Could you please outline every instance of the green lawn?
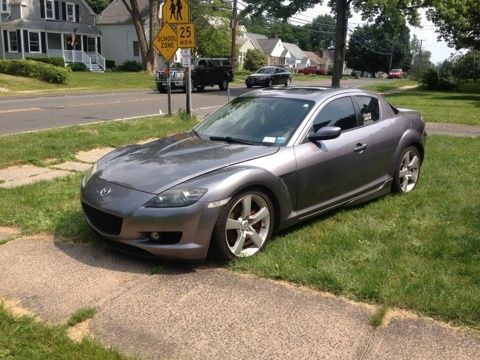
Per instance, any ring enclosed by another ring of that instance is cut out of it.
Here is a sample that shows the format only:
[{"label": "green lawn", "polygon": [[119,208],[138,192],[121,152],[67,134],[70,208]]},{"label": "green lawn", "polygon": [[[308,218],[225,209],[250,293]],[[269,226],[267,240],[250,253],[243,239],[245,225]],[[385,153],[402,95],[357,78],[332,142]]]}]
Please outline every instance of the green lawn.
[{"label": "green lawn", "polygon": [[0,87],[5,91],[0,91],[0,95],[8,95],[37,93],[78,92],[114,91],[144,89],[151,89],[155,87],[154,80],[154,76],[145,72],[107,72],[103,73],[81,72],[69,72],[66,84],[51,84],[35,79],[28,78],[3,74],[0,74]]},{"label": "green lawn", "polygon": [[475,83],[469,83],[463,84],[460,88],[455,91],[449,92],[440,91],[408,90],[398,93],[387,95],[388,100],[395,106],[413,109],[421,112],[427,122],[448,123],[474,125],[480,125],[480,82]]},{"label": "green lawn", "polygon": [[366,90],[369,90],[382,93],[403,88],[403,87],[418,86],[419,82],[407,79],[400,79],[402,80],[394,79],[389,80],[379,81],[378,83],[366,85],[361,87]]},{"label": "green lawn", "polygon": [[428,141],[422,175],[418,188],[412,193],[405,195],[389,195],[362,206],[337,211],[278,235],[260,255],[244,259],[231,265],[232,269],[270,278],[283,280],[339,294],[358,300],[410,309],[435,318],[480,329],[480,204],[478,155],[480,151],[479,139],[431,136]]},{"label": "green lawn", "polygon": [[134,120],[113,122],[101,124],[77,126],[36,132],[35,134],[17,134],[0,137],[0,169],[19,163],[29,163],[44,165],[46,160],[57,162],[73,159],[75,153],[81,150],[89,150],[99,146],[103,147],[107,146],[116,147],[126,144],[134,143],[140,140],[149,138],[160,137],[173,133],[183,131],[190,128],[195,124],[195,120],[183,120],[178,115],[170,118],[159,116]]},{"label": "green lawn", "polygon": [[76,343],[69,339],[66,334],[66,327],[51,325],[37,321],[31,317],[25,316],[18,318],[12,316],[0,302],[0,359],[11,360],[54,359],[89,359],[93,360],[100,359],[125,359],[127,358],[113,349],[107,349],[95,341],[85,338],[80,342]]}]

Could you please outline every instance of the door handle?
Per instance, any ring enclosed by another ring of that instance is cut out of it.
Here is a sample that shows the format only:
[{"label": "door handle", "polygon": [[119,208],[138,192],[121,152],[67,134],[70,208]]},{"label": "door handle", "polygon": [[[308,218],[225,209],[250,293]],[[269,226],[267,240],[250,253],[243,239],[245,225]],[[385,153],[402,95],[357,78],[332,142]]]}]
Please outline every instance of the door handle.
[{"label": "door handle", "polygon": [[355,152],[362,153],[368,146],[367,144],[357,143],[356,147],[354,149]]}]

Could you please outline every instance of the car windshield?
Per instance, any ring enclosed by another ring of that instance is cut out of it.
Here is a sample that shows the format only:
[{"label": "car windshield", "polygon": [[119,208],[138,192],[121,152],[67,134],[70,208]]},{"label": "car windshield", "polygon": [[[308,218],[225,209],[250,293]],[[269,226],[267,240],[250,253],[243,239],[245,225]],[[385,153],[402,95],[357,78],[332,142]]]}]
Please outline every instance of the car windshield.
[{"label": "car windshield", "polygon": [[399,69],[392,69],[391,72],[400,72],[403,70]]},{"label": "car windshield", "polygon": [[258,74],[270,74],[274,73],[275,68],[270,68],[267,67],[259,69],[255,72]]},{"label": "car windshield", "polygon": [[265,145],[285,145],[313,106],[315,102],[296,99],[291,99],[275,97],[239,97],[224,106],[210,116],[195,128],[196,132],[202,137],[210,138],[212,140],[223,140],[231,142],[236,142]]}]

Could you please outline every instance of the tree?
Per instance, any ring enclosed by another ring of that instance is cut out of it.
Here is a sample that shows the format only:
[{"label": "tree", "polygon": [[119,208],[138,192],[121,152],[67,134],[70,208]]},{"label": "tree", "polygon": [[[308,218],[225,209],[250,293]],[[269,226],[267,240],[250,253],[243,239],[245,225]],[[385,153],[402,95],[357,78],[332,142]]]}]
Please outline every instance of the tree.
[{"label": "tree", "polygon": [[267,59],[263,52],[258,49],[248,49],[245,58],[244,67],[245,69],[250,71],[254,71],[266,65],[267,65]]},{"label": "tree", "polygon": [[480,4],[479,0],[430,0],[432,6],[427,12],[427,17],[436,24],[439,29],[440,37],[446,40],[452,46],[456,47],[456,49],[465,48],[480,50]]},{"label": "tree", "polygon": [[346,60],[347,66],[353,69],[374,73],[378,71],[388,72],[393,68],[401,68],[407,70],[410,68],[409,62],[411,58],[409,47],[409,30],[406,25],[400,26],[399,31],[393,34],[388,32],[391,30],[385,26],[367,25],[354,30],[350,38],[348,48],[346,52]]},{"label": "tree", "polygon": [[472,50],[465,54],[458,54],[454,56],[448,60],[451,65],[451,75],[458,80],[472,80],[477,81],[480,77],[480,51]]},{"label": "tree", "polygon": [[189,0],[191,21],[195,23],[197,38],[195,52],[204,56],[216,56],[229,54],[231,49],[231,30],[230,25],[231,9],[220,0],[215,0],[208,2],[200,0]]},{"label": "tree", "polygon": [[421,47],[421,42],[415,34],[410,43],[410,54],[411,52],[410,58],[409,64],[410,62],[410,69],[417,74],[421,74],[423,71],[423,69],[431,68],[434,66],[430,61],[431,56],[431,52],[426,50]]},{"label": "tree", "polygon": [[159,4],[160,0],[148,0],[149,6],[148,5],[149,33],[149,37],[150,41],[147,41],[147,34],[146,34],[141,12],[137,0],[121,0],[130,14],[135,28],[139,44],[140,52],[144,69],[150,72],[154,72],[157,68],[155,52],[153,45],[153,39],[159,28],[159,21],[158,17],[159,11]]},{"label": "tree", "polygon": [[[361,11],[365,19],[375,20],[377,24],[382,23],[390,24],[388,25],[395,29],[399,24],[405,24],[406,18],[411,24],[418,25],[419,17],[417,9],[424,4],[422,0],[330,0],[329,4],[336,16],[334,67],[332,79],[332,86],[339,87],[345,54],[347,32],[348,28],[348,18],[352,9]],[[285,20],[300,11],[306,10],[317,4],[323,3],[323,0],[298,0],[286,2],[282,0],[243,0],[248,4],[245,11],[259,14],[266,13],[281,19]]]},{"label": "tree", "polygon": [[87,3],[92,9],[96,14],[100,14],[111,2],[113,0],[86,0]]}]

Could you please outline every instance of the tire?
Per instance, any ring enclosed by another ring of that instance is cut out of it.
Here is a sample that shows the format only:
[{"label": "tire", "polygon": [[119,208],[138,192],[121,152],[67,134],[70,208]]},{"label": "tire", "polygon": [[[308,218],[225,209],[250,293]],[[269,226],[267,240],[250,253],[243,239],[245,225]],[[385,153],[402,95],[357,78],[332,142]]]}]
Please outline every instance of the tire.
[{"label": "tire", "polygon": [[228,80],[226,79],[224,79],[219,85],[220,90],[224,91],[228,90],[229,84]]},{"label": "tire", "polygon": [[286,88],[287,87],[291,85],[292,81],[292,79],[291,78],[287,78],[286,82],[285,83]]},{"label": "tire", "polygon": [[246,84],[247,89],[248,88],[252,88],[252,85],[250,84]]},{"label": "tire", "polygon": [[205,87],[206,86],[197,85],[196,88],[198,92],[200,92],[204,91]]},{"label": "tire", "polygon": [[420,176],[421,158],[418,148],[414,146],[409,146],[402,151],[395,169],[395,172],[392,185],[392,191],[399,193],[407,193],[413,190],[417,184]]},{"label": "tire", "polygon": [[268,87],[272,87],[273,85],[273,81],[271,78],[268,82]]},{"label": "tire", "polygon": [[165,93],[166,91],[167,90],[163,87],[160,86],[158,87],[157,88],[160,94],[161,93]]},{"label": "tire", "polygon": [[[275,217],[274,210],[272,203],[268,196],[260,191],[250,190],[238,194],[232,198],[222,210],[219,216],[213,232],[212,244],[216,257],[221,260],[232,260],[236,258],[252,256],[262,249],[272,235]],[[246,216],[246,212],[251,213]]]}]

